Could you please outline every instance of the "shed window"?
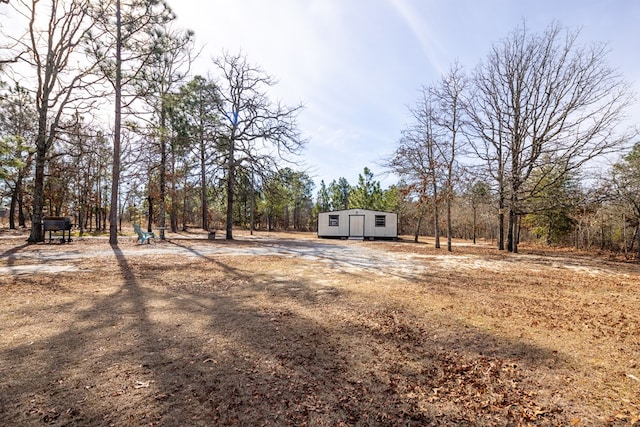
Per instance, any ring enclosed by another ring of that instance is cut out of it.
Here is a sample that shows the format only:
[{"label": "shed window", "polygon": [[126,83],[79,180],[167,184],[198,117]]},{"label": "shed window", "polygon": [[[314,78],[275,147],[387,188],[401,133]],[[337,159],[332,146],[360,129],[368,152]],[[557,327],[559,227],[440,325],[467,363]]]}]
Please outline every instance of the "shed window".
[{"label": "shed window", "polygon": [[385,227],[386,225],[386,216],[384,215],[376,215],[375,218],[375,226],[378,227]]},{"label": "shed window", "polygon": [[332,227],[338,227],[339,225],[339,215],[329,215],[329,226]]}]

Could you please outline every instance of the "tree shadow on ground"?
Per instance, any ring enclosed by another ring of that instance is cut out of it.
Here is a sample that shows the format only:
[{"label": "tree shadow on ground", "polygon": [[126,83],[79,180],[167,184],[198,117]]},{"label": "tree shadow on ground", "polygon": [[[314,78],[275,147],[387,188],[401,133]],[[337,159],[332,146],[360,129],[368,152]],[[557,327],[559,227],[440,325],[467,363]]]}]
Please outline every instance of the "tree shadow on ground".
[{"label": "tree shadow on ground", "polygon": [[16,265],[16,255],[26,248],[32,245],[28,243],[21,244],[23,245],[13,247],[3,252],[0,256],[0,260],[7,259],[7,266],[11,267]]},{"label": "tree shadow on ground", "polygon": [[[336,353],[314,348],[314,354],[323,359],[323,368],[314,374],[312,368],[300,373],[295,365],[286,366],[274,351],[280,336],[282,341],[277,351],[292,355],[309,348],[299,342],[310,331],[322,338],[324,330],[310,319],[299,319],[286,329],[273,320],[275,314],[262,311],[230,295],[207,296],[185,293],[174,294],[150,289],[140,278],[140,266],[132,265],[115,245],[113,249],[123,283],[107,296],[95,298],[88,307],[85,302],[63,307],[74,314],[60,333],[2,351],[2,364],[7,380],[2,388],[3,419],[17,424],[38,422],[62,424],[90,425],[160,422],[164,425],[183,425],[187,419],[191,425],[209,425],[216,423],[253,425],[258,420],[278,419],[269,409],[282,393],[289,395],[298,377],[298,387],[308,388],[322,380],[331,381],[327,373]],[[225,274],[248,281],[228,266],[224,266]],[[293,347],[288,337],[297,337]],[[287,405],[302,405],[289,400]],[[27,382],[23,376],[30,372]]]},{"label": "tree shadow on ground", "polygon": [[[211,276],[198,287],[188,281],[189,271],[182,272],[186,282],[169,287],[162,275],[178,267],[151,260],[127,258],[117,245],[112,246],[115,274],[102,279],[85,272],[105,289],[98,295],[80,289],[78,298],[51,311],[64,310],[68,315],[54,333],[0,350],[0,370],[5,380],[0,388],[0,418],[11,424],[97,425],[151,424],[172,425],[453,425],[491,424],[493,420],[521,420],[527,386],[512,386],[523,375],[486,355],[492,346],[514,347],[524,343],[500,341],[470,327],[463,339],[469,343],[469,356],[447,350],[448,339],[439,340],[430,328],[414,319],[408,322],[391,310],[351,312],[340,304],[346,293],[317,296],[317,284],[311,280],[295,279],[296,292],[289,286],[271,286],[275,278],[268,272],[247,273],[212,256],[199,255],[210,263]],[[544,362],[554,356],[541,348],[525,348],[532,364]],[[473,393],[484,396],[490,401],[457,406],[451,402]],[[433,389],[440,387],[447,400],[433,400]],[[558,415],[550,415],[550,424],[563,419]]]}]

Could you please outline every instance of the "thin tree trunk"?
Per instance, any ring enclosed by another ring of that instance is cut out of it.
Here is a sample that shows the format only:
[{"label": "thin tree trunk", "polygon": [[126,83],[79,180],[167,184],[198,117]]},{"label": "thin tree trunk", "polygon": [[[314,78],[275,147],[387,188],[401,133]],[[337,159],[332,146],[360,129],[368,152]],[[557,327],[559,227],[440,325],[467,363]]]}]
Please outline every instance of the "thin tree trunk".
[{"label": "thin tree trunk", "polygon": [[202,224],[202,229],[207,230],[209,229],[208,218],[208,200],[207,195],[206,172],[206,164],[205,149],[201,134],[200,151],[200,172],[201,186]]},{"label": "thin tree trunk", "polygon": [[625,214],[622,215],[623,235],[623,248],[625,256],[625,259],[628,253],[627,242],[626,220],[626,218]]},{"label": "thin tree trunk", "polygon": [[171,194],[170,217],[170,221],[171,231],[175,233],[178,231],[178,214],[177,191],[176,181],[175,166],[175,158],[173,158],[171,164],[172,171],[171,184]]},{"label": "thin tree trunk", "polygon": [[515,240],[516,232],[516,219],[513,210],[510,210],[509,215],[508,221],[507,242],[507,250],[510,252],[517,253],[517,245]]},{"label": "thin tree trunk", "polygon": [[477,226],[477,207],[475,206],[473,206],[473,231],[472,229],[473,242],[474,246],[476,244]]},{"label": "thin tree trunk", "polygon": [[31,243],[43,242],[44,236],[42,229],[42,225],[44,201],[44,176],[46,149],[44,139],[45,126],[42,124],[40,132],[44,133],[38,136],[37,150],[36,154],[35,167],[34,192],[33,199],[33,212],[31,228],[31,233],[28,241]]},{"label": "thin tree trunk", "polygon": [[434,245],[437,250],[441,247],[440,242],[439,218],[439,210],[436,206],[434,209]]},{"label": "thin tree trunk", "polygon": [[451,216],[452,204],[452,195],[450,189],[448,190],[447,199],[447,249],[450,253],[452,250],[452,220]]},{"label": "thin tree trunk", "polygon": [[419,239],[419,232],[423,216],[421,215],[419,215],[417,219],[417,221],[414,233],[414,242],[417,243],[418,243]]},{"label": "thin tree trunk", "polygon": [[153,200],[149,195],[148,200],[148,217],[147,230],[148,232],[152,232],[153,212]]},{"label": "thin tree trunk", "polygon": [[117,225],[118,203],[118,197],[120,170],[121,132],[121,112],[122,68],[122,52],[121,4],[120,0],[116,0],[116,65],[115,88],[115,108],[114,139],[113,154],[111,202],[109,216],[110,223],[109,242],[114,245],[117,244]]},{"label": "thin tree trunk", "polygon": [[99,231],[102,227],[102,225],[100,219],[99,208],[100,210],[99,205],[98,205],[94,207],[93,212],[93,213],[95,217],[95,221],[96,227],[95,226],[96,231]]},{"label": "thin tree trunk", "polygon": [[24,188],[21,186],[20,190],[19,190],[17,202],[18,204],[18,226],[24,228],[26,228],[26,217],[24,211]]},{"label": "thin tree trunk", "polygon": [[183,200],[182,217],[182,231],[185,232],[187,231],[187,215],[188,207],[187,186],[187,177],[185,173],[184,182]]},{"label": "thin tree trunk", "polygon": [[499,208],[498,223],[498,249],[501,250],[505,250],[504,239],[504,226],[505,220],[504,207]]},{"label": "thin tree trunk", "polygon": [[160,116],[160,123],[161,133],[160,138],[161,152],[159,186],[160,186],[159,220],[160,238],[161,240],[165,240],[166,212],[166,164],[167,160],[166,139],[165,116],[164,101],[162,101]]},{"label": "thin tree trunk", "polygon": [[12,230],[16,229],[15,222],[15,215],[17,206],[17,202],[19,190],[19,182],[16,182],[16,186],[12,189],[10,202],[9,215],[9,228]]},{"label": "thin tree trunk", "polygon": [[235,176],[234,147],[234,141],[230,138],[229,145],[229,154],[227,170],[228,174],[227,181],[227,204],[226,227],[226,239],[231,240],[233,239],[232,229],[233,227],[233,194],[235,185],[235,181],[234,174]]},{"label": "thin tree trunk", "polygon": [[250,215],[250,235],[253,235],[255,223],[254,225],[254,216],[255,202],[254,181],[254,176],[252,171],[251,178],[251,194]]},{"label": "thin tree trunk", "polygon": [[521,234],[521,216],[516,214],[515,219],[515,236],[514,247],[516,254],[518,251]]},{"label": "thin tree trunk", "polygon": [[85,230],[85,222],[84,218],[85,212],[85,205],[83,199],[80,204],[78,215],[78,219],[79,235],[83,237]]}]

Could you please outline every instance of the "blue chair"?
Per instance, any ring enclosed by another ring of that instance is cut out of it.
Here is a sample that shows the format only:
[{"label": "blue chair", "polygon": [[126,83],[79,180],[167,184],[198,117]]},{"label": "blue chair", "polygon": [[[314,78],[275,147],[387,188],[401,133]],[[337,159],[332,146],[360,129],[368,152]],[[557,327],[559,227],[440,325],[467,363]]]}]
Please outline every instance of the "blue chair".
[{"label": "blue chair", "polygon": [[145,243],[149,243],[152,238],[155,244],[155,240],[156,236],[153,232],[149,232],[143,231],[139,225],[133,223],[133,227],[137,235],[138,236],[136,241],[140,241],[142,245],[143,244]]}]

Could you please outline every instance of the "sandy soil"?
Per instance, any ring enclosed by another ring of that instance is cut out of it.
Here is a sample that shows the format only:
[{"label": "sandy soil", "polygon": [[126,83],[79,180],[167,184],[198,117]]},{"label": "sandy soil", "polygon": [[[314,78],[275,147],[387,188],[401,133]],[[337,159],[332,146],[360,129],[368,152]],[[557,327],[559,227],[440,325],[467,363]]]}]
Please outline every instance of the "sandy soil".
[{"label": "sandy soil", "polygon": [[550,251],[524,247],[521,254],[505,254],[483,244],[457,243],[452,254],[423,243],[319,240],[308,234],[239,234],[235,241],[209,241],[199,234],[169,235],[168,241],[142,246],[126,236],[114,247],[103,238],[77,238],[70,244],[25,245],[23,236],[2,236],[0,248],[0,425],[248,425],[336,426],[343,425],[640,425],[640,265],[568,251]]}]

